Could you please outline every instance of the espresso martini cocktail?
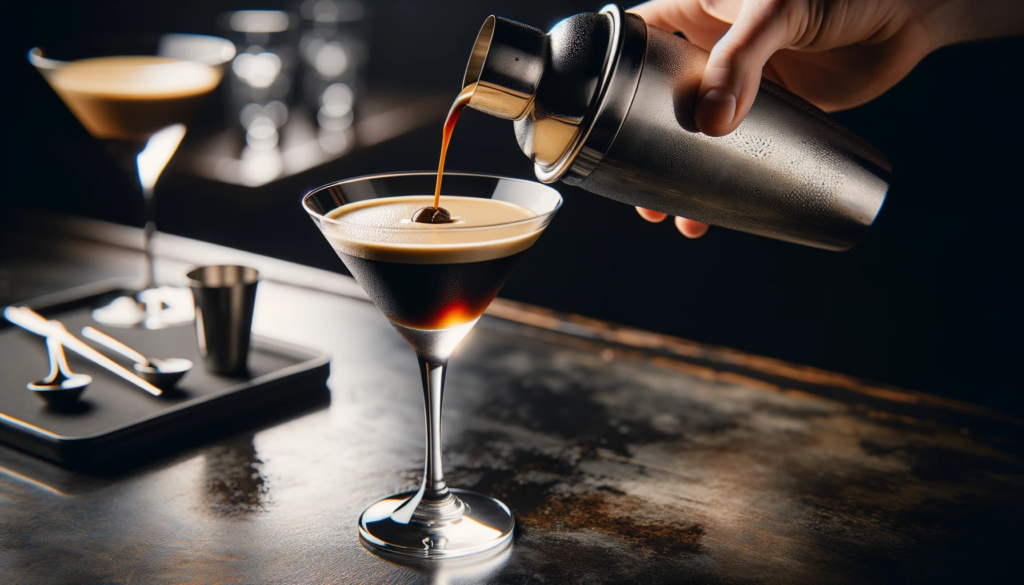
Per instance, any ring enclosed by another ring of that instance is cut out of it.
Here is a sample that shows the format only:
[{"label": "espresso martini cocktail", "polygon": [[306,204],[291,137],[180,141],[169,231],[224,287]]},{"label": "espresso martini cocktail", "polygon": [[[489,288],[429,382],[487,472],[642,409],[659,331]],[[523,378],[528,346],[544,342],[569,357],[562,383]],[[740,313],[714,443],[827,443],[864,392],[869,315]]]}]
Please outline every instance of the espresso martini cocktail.
[{"label": "espresso martini cocktail", "polygon": [[223,65],[235,55],[234,45],[227,40],[203,35],[166,34],[151,37],[103,38],[78,41],[55,47],[35,47],[29,53],[28,58],[79,121],[134,178],[144,201],[145,223],[143,251],[146,259],[145,281],[138,293],[118,298],[93,312],[94,319],[108,325],[155,328],[186,324],[192,321],[191,301],[188,291],[156,287],[151,242],[156,232],[153,190],[158,178],[184,136],[185,127],[220,82],[223,75]]},{"label": "espresso martini cocktail", "polygon": [[441,466],[440,421],[443,386],[449,357],[456,346],[468,334],[527,251],[535,243],[563,201],[556,190],[538,183],[480,175],[446,173],[440,202],[446,216],[443,222],[423,223],[410,219],[442,207],[433,207],[436,173],[406,173],[353,179],[323,187],[305,196],[304,206],[361,287],[413,349],[419,359],[426,411],[427,455],[423,483],[418,491],[392,495],[369,506],[360,517],[360,534],[366,544],[385,551],[427,558],[457,557],[489,550],[509,541],[515,523],[505,504],[486,495],[447,488]]},{"label": "espresso martini cocktail", "polygon": [[[349,270],[376,304],[406,339],[422,352],[433,353],[427,346],[462,337],[456,332],[467,332],[495,297],[525,252],[540,234],[531,221],[539,214],[517,204],[487,198],[444,197],[445,205],[451,215],[450,222],[439,225],[417,223],[408,220],[416,210],[430,204],[433,198],[428,196],[409,196],[369,200],[341,207],[328,214],[327,218],[368,228],[369,233],[327,236]],[[380,239],[361,239],[373,235],[373,227],[381,227]]]}]

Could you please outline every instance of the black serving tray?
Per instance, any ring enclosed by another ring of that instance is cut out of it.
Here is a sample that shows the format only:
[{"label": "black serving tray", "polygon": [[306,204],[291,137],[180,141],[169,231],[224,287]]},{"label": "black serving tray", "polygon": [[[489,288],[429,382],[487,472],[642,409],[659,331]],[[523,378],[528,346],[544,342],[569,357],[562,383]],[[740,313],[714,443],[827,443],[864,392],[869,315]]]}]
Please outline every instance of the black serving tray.
[{"label": "black serving tray", "polygon": [[[192,360],[196,366],[179,382],[178,391],[156,398],[69,350],[65,350],[72,371],[93,376],[93,382],[82,396],[81,406],[63,413],[49,409],[25,387],[28,382],[42,378],[49,369],[44,339],[0,319],[0,440],[44,458],[75,468],[101,464],[116,467],[148,452],[165,452],[177,445],[187,445],[221,427],[228,428],[247,418],[263,420],[268,410],[284,413],[297,406],[328,401],[329,358],[320,352],[254,335],[247,375],[229,378],[207,372],[199,352],[193,325],[159,330],[125,329],[102,326],[90,319],[91,309],[104,299],[123,292],[118,288],[93,286],[22,303],[44,315],[59,320],[77,337],[86,324],[105,331],[145,355],[157,357],[180,357]],[[108,351],[96,347],[130,370],[132,364]]]}]

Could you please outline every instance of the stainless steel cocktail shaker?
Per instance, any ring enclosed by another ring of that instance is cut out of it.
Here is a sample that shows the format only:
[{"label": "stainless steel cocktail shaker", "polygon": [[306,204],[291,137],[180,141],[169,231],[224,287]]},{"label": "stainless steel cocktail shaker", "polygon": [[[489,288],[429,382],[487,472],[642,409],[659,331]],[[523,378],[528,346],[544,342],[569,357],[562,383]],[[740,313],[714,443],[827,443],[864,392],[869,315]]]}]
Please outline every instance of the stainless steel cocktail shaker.
[{"label": "stainless steel cocktail shaker", "polygon": [[724,137],[708,137],[693,125],[695,101],[709,53],[697,46],[651,25],[614,4],[597,13],[582,13],[561,21],[548,33],[501,17],[489,16],[480,31],[467,66],[463,87],[477,85],[468,107],[513,121],[521,149],[534,161],[536,176],[545,183],[560,180],[618,201],[745,232],[830,250],[846,250],[856,243],[877,216],[889,187],[890,165],[882,154],[807,102],[769,81],[763,81],[750,113],[734,133]]}]

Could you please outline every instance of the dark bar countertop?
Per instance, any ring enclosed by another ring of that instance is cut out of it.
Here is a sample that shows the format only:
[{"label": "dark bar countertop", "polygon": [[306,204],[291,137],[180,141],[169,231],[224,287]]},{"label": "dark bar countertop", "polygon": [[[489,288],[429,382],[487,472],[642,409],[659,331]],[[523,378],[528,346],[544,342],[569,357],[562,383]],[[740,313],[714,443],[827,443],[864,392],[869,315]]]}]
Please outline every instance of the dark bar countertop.
[{"label": "dark bar countertop", "polygon": [[[990,409],[728,350],[499,300],[452,357],[444,411],[445,467],[449,485],[494,495],[510,506],[518,521],[510,551],[481,564],[399,564],[372,555],[358,542],[356,520],[362,508],[382,495],[418,487],[423,455],[423,414],[416,361],[408,347],[348,277],[171,236],[157,241],[163,279],[174,282],[190,265],[231,262],[255,265],[263,274],[254,329],[257,333],[328,352],[332,357],[331,403],[267,420],[239,421],[202,444],[178,448],[126,471],[86,474],[68,470],[0,445],[0,583],[756,583],[1015,582],[1024,524],[1024,476],[1019,421]],[[9,301],[142,271],[137,230],[68,219],[52,219],[41,225],[30,217],[1,236],[0,268]]]}]

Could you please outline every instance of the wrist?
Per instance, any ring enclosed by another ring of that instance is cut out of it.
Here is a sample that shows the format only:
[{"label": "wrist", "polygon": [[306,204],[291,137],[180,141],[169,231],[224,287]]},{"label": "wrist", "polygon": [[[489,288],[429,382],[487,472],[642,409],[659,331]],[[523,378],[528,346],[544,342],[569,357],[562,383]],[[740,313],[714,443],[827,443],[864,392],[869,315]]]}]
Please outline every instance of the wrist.
[{"label": "wrist", "polygon": [[956,16],[962,9],[963,2],[959,0],[908,0],[909,8],[925,31],[930,42],[929,52],[953,44],[960,42],[960,28],[956,20]]},{"label": "wrist", "polygon": [[910,7],[927,32],[934,49],[963,42],[1016,35],[1024,33],[1024,3],[1020,0],[909,0]]}]

